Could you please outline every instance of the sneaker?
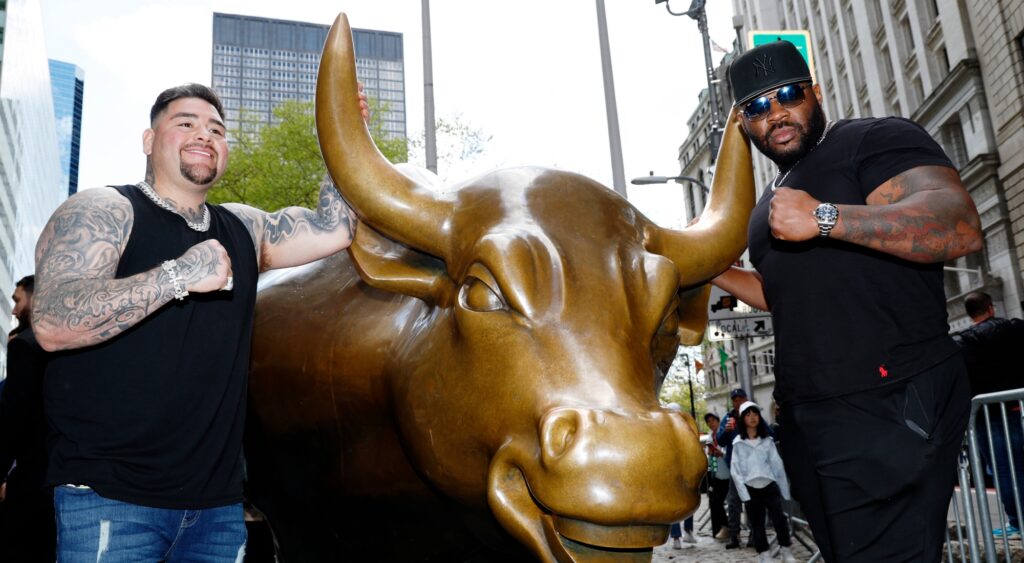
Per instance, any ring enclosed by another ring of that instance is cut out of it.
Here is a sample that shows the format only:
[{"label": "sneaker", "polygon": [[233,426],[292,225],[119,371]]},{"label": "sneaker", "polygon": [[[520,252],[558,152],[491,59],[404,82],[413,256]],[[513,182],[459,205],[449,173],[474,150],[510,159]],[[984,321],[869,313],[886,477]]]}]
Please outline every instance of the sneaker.
[{"label": "sneaker", "polygon": [[739,538],[736,536],[730,536],[729,542],[725,546],[726,549],[735,549],[740,547]]},{"label": "sneaker", "polygon": [[692,544],[698,543],[696,539],[690,531],[685,531],[684,529],[682,537],[682,542]]},{"label": "sneaker", "polygon": [[758,563],[774,563],[775,559],[771,557],[770,551],[766,551],[758,554]]},{"label": "sneaker", "polygon": [[1019,529],[1016,526],[1010,525],[1004,530],[1003,528],[993,530],[993,537],[1000,539],[1004,537],[1004,535],[1009,538],[1010,537],[1015,537],[1019,538],[1021,534]]},{"label": "sneaker", "polygon": [[722,541],[725,541],[729,539],[729,532],[727,528],[723,527],[718,532],[718,533],[714,535],[714,539]]},{"label": "sneaker", "polygon": [[797,561],[791,550],[791,547],[785,546],[780,548],[780,554],[782,558],[783,563],[796,563]]},{"label": "sneaker", "polygon": [[681,549],[682,547],[680,542],[680,538],[676,537],[678,538],[673,538],[673,549]]}]

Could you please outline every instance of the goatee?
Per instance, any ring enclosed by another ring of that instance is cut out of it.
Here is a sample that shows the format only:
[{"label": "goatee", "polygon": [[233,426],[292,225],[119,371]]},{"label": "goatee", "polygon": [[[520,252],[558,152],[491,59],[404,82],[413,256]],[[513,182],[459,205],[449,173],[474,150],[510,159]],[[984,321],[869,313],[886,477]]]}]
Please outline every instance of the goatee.
[{"label": "goatee", "polygon": [[[820,105],[816,104],[806,126],[797,122],[787,121],[775,123],[761,137],[751,136],[751,140],[760,152],[769,158],[780,168],[786,168],[793,165],[805,156],[815,147],[824,131],[826,124],[825,116]],[[783,126],[790,126],[796,130],[799,137],[799,142],[795,148],[787,151],[772,150],[769,139],[772,132]]]},{"label": "goatee", "polygon": [[216,168],[197,165],[188,166],[190,165],[181,164],[180,171],[183,177],[193,183],[200,186],[209,184],[215,180],[218,172]]}]

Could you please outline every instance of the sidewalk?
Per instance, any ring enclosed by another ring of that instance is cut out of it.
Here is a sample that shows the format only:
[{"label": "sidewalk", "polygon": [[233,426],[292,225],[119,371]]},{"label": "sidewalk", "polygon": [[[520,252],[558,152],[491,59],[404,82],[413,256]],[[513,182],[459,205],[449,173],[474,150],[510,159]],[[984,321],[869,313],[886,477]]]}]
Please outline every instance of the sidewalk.
[{"label": "sidewalk", "polygon": [[[652,563],[748,563],[757,561],[757,552],[752,548],[743,547],[730,550],[725,549],[725,542],[716,541],[711,536],[711,528],[709,522],[702,528],[705,521],[708,517],[708,510],[706,505],[695,514],[695,529],[694,536],[697,540],[696,544],[682,543],[682,549],[673,549],[671,539],[665,544],[655,548]],[[792,550],[798,561],[804,562],[809,560],[812,554],[798,542],[794,540],[792,546]],[[748,531],[742,531],[741,540],[744,546],[747,540]],[[769,528],[768,532],[769,542],[774,539],[774,531]],[[776,560],[782,561],[777,555]]]}]

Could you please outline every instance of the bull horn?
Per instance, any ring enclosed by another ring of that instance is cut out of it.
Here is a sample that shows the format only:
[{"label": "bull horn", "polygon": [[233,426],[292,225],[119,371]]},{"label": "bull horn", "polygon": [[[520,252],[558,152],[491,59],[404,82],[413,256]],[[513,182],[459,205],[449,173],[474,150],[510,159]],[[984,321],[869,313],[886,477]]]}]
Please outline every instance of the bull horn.
[{"label": "bull horn", "polygon": [[315,108],[316,124],[320,148],[329,172],[342,195],[361,217],[365,218],[374,228],[391,238],[423,251],[443,258],[448,255],[451,204],[402,174],[380,153],[370,135],[359,108],[353,42],[347,16],[340,12],[326,40],[318,73]]},{"label": "bull horn", "polygon": [[697,223],[681,231],[653,227],[649,233],[647,247],[652,252],[665,256],[673,261],[680,273],[680,287],[691,287],[705,282],[723,271],[740,256],[747,245],[747,226],[754,203],[754,182],[750,144],[734,112],[725,130],[708,204]]}]

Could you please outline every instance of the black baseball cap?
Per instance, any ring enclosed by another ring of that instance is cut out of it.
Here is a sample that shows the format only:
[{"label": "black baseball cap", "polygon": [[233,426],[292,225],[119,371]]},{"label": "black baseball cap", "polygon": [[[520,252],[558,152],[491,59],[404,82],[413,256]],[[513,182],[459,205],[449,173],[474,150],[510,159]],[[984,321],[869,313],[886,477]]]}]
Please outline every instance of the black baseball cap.
[{"label": "black baseball cap", "polygon": [[791,83],[811,81],[810,71],[804,58],[790,41],[780,40],[758,46],[744,53],[733,62],[729,69],[729,77],[734,95],[735,105],[741,105],[756,97],[762,93]]},{"label": "black baseball cap", "polygon": [[740,388],[735,388],[737,389],[732,390],[730,394],[730,398],[744,397],[745,399],[747,396],[747,394],[744,389]]}]

